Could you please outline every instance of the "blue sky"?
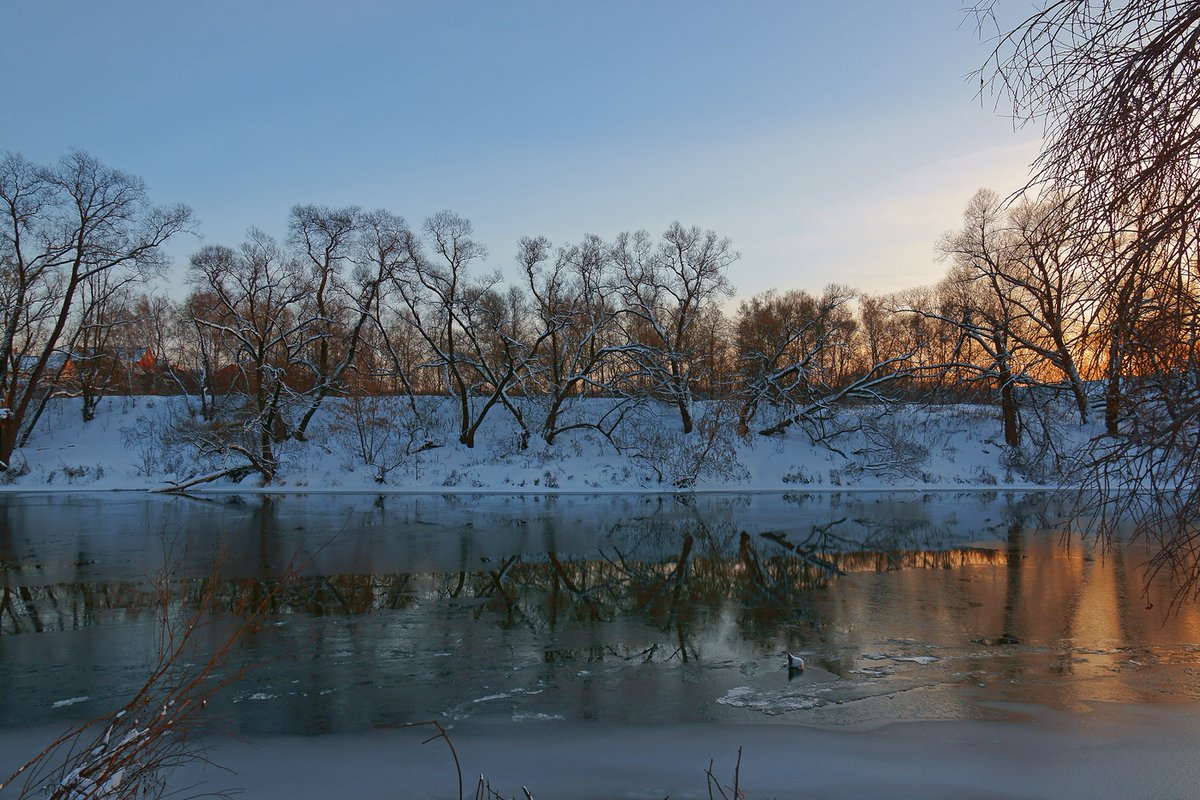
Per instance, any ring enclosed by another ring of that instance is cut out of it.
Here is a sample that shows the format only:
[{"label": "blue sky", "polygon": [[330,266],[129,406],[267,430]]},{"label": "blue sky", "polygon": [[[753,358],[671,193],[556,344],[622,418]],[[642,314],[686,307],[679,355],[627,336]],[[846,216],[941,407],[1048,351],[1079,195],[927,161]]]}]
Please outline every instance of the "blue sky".
[{"label": "blue sky", "polygon": [[[640,228],[659,233],[675,218],[729,235],[743,256],[731,273],[742,297],[772,287],[818,289],[830,280],[879,291],[932,282],[945,268],[933,259],[936,238],[956,225],[971,194],[982,185],[1008,192],[1019,186],[1038,146],[1037,131],[1019,131],[976,97],[976,85],[966,77],[987,55],[957,2],[427,2],[72,2],[0,3],[8,86],[0,114],[0,147],[46,163],[77,147],[147,180],[156,201],[191,204],[205,242],[236,244],[250,225],[282,236],[287,211],[296,202],[388,208],[415,223],[445,207],[469,217],[489,251],[488,267],[511,265],[519,236],[543,234],[558,242]],[[181,265],[200,242],[191,238],[171,248]]]}]

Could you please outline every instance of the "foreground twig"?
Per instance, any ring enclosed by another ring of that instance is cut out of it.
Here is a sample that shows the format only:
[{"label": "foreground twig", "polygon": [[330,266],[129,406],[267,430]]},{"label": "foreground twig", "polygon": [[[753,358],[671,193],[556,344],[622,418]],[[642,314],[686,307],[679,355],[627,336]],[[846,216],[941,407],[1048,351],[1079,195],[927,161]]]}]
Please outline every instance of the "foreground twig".
[{"label": "foreground twig", "polygon": [[463,780],[461,766],[455,746],[444,728],[436,719],[419,722],[406,723],[402,727],[408,728],[412,727],[431,726],[437,730],[437,734],[423,741],[423,745],[440,738],[444,740],[453,758],[457,775],[459,800],[463,800]]},{"label": "foreground twig", "polygon": [[[16,789],[18,798],[48,797],[54,800],[117,800],[125,798],[160,798],[168,794],[167,780],[171,770],[184,764],[207,761],[200,738],[202,712],[217,693],[242,678],[249,667],[245,665],[226,671],[241,646],[259,630],[272,605],[274,592],[252,593],[238,599],[229,617],[210,617],[218,602],[219,581],[215,573],[200,583],[200,591],[191,601],[196,610],[182,618],[177,618],[186,598],[173,598],[165,571],[156,584],[161,622],[156,660],[147,679],[122,708],[71,728],[0,783],[0,790]],[[203,648],[200,633],[223,621],[230,624],[211,649]],[[228,796],[217,791],[211,796]]]},{"label": "foreground twig", "polygon": [[[735,765],[733,782],[732,786],[723,786],[713,773],[713,761],[710,759],[710,765],[705,771],[710,800],[715,800],[714,789],[725,800],[745,800],[746,795],[740,790],[740,765],[743,748],[739,747]],[[727,794],[727,789],[732,794]]]}]

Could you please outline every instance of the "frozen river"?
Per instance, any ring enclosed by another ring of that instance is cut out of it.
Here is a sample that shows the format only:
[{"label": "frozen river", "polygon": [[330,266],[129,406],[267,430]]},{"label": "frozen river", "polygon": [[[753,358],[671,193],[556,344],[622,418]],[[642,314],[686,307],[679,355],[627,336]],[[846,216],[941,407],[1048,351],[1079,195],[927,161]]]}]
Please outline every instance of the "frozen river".
[{"label": "frozen river", "polygon": [[[1142,796],[1190,796],[1197,727],[1192,704],[1200,695],[1200,617],[1190,605],[1168,615],[1172,587],[1162,580],[1143,595],[1142,551],[1063,537],[1055,527],[1062,510],[1047,496],[991,494],[862,494],[833,495],[583,496],[305,496],[189,499],[131,495],[0,495],[0,722],[4,767],[20,763],[19,743],[118,708],[146,677],[159,628],[152,579],[166,571],[180,596],[208,579],[222,598],[269,586],[279,598],[268,623],[242,653],[249,672],[206,711],[215,741],[229,731],[251,739],[256,749],[226,742],[213,751],[240,773],[206,777],[263,794],[329,796],[340,781],[355,780],[353,796],[394,796],[395,787],[454,797],[444,752],[396,725],[438,718],[465,752],[466,772],[494,774],[508,795],[541,786],[549,796],[707,797],[702,770],[713,757],[727,778],[740,745],[751,796],[962,796],[966,786],[978,796],[1120,796],[1138,786],[1159,790]],[[789,675],[784,652],[803,654],[809,668]]]}]

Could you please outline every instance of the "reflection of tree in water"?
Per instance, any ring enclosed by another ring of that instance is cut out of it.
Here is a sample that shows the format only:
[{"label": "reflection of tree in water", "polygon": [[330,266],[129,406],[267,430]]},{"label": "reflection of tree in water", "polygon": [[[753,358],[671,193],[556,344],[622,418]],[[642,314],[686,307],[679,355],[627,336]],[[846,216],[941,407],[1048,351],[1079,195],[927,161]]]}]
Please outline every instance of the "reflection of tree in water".
[{"label": "reflection of tree in water", "polygon": [[155,600],[153,586],[148,583],[127,583],[88,582],[42,586],[6,586],[0,589],[0,635],[27,632],[61,631],[87,627],[102,623],[101,615],[107,612],[115,612],[126,618],[135,618],[143,614],[153,614]]},{"label": "reflection of tree in water", "polygon": [[[252,662],[288,662],[266,670],[262,692],[274,695],[286,678],[323,688],[377,684],[404,708],[423,692],[438,691],[448,707],[471,703],[478,672],[507,675],[522,686],[569,694],[580,681],[607,688],[696,678],[710,670],[761,669],[788,648],[804,652],[813,665],[854,680],[879,663],[862,661],[863,653],[925,654],[924,645],[952,647],[953,671],[979,683],[1025,687],[1065,677],[1086,685],[1078,694],[1109,692],[1116,698],[1148,657],[1192,663],[1192,651],[1176,644],[1197,641],[1192,621],[1160,633],[1161,616],[1141,613],[1146,605],[1120,551],[1068,550],[1031,530],[1049,526],[1036,504],[972,502],[971,496],[937,504],[860,497],[809,505],[804,499],[771,505],[666,499],[615,502],[609,514],[588,516],[595,506],[488,509],[410,505],[348,530],[339,552],[321,551],[321,535],[297,536],[303,516],[247,511],[250,527],[228,529],[242,547],[222,562],[216,545],[201,537],[186,568],[195,572],[219,561],[221,578],[173,580],[174,613],[184,616],[208,598],[218,612],[254,604],[254,598],[269,597],[272,622],[246,654]],[[0,575],[0,635],[111,626],[94,641],[119,645],[118,659],[138,658],[137,638],[154,627],[155,588],[136,581],[46,581],[52,573],[96,574],[78,549],[48,558],[19,543]],[[297,550],[311,557],[309,574],[275,577]],[[41,643],[11,640],[14,655]],[[1176,650],[1141,652],[1160,640]],[[929,572],[891,577],[874,574],[916,570]],[[312,697],[293,701],[311,709]],[[462,682],[457,690],[430,689]]]},{"label": "reflection of tree in water", "polygon": [[[667,651],[686,659],[696,655],[690,643],[694,626],[707,624],[721,613],[732,611],[743,638],[768,645],[783,627],[803,638],[821,624],[814,614],[814,595],[843,573],[1004,563],[1006,551],[982,548],[922,549],[916,544],[942,536],[927,519],[893,521],[847,517],[752,534],[740,529],[735,514],[710,514],[676,500],[669,514],[654,513],[620,526],[635,526],[633,535],[609,537],[621,542],[585,556],[558,553],[516,554],[482,560],[475,566],[448,572],[271,576],[272,564],[281,563],[281,534],[272,523],[269,509],[257,517],[258,555],[251,569],[257,576],[176,581],[180,608],[194,608],[200,598],[211,598],[224,612],[266,597],[273,615],[346,616],[402,611],[416,604],[435,603],[467,609],[477,620],[490,620],[503,627],[521,626],[535,632],[553,631],[563,625],[609,623],[621,618],[636,619],[666,635],[666,641],[652,647],[651,658]],[[153,606],[155,589],[151,584],[97,582],[2,588],[0,592],[0,633],[73,629],[133,617]]]},{"label": "reflection of tree in water", "polygon": [[[557,513],[552,505],[478,513],[460,498],[404,507],[403,525],[424,524],[432,518],[452,536],[437,568],[377,573],[368,569],[276,577],[288,564],[321,551],[319,545],[298,543],[273,502],[248,508],[246,546],[222,563],[223,577],[175,581],[174,594],[181,615],[206,598],[225,613],[266,599],[274,619],[377,616],[383,624],[414,637],[409,645],[420,649],[422,635],[449,641],[470,625],[485,625],[541,648],[545,662],[709,660],[725,625],[764,654],[784,645],[803,648],[837,637],[824,629],[822,593],[844,573],[1003,564],[1012,552],[1012,532],[1039,520],[1019,503],[996,503],[969,535],[976,539],[1009,539],[1009,550],[946,545],[963,541],[963,530],[941,510],[919,501],[810,498],[795,494],[776,507],[768,530],[747,529],[758,519],[755,505],[747,498],[666,497],[617,502],[616,512],[593,520]],[[153,585],[96,582],[6,587],[0,591],[0,634],[72,629],[135,619],[153,606]],[[378,502],[367,511],[375,531],[395,524]],[[580,553],[578,522],[595,548]],[[202,547],[198,561],[220,558]],[[510,542],[511,552],[494,549],[497,542]]]},{"label": "reflection of tree in water", "polygon": [[[210,611],[234,612],[248,601],[267,601],[269,617],[297,613],[313,616],[364,614],[383,609],[400,609],[412,602],[409,587],[412,575],[379,575],[295,576],[286,580],[251,578],[190,579],[171,581],[172,612],[179,614],[194,612],[205,605]],[[135,620],[144,616],[151,621],[161,602],[153,582],[88,582],[39,586],[21,586],[0,588],[0,634],[71,630]]]}]

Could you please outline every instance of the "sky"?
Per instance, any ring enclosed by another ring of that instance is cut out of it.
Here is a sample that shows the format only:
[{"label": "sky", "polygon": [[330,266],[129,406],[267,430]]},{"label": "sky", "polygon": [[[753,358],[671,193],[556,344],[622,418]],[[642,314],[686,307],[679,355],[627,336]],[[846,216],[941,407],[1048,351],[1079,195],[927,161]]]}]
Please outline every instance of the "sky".
[{"label": "sky", "polygon": [[970,75],[988,55],[959,0],[860,2],[611,2],[376,0],[249,2],[0,0],[6,69],[5,103],[0,104],[0,148],[49,164],[75,147],[146,180],[155,202],[191,205],[200,235],[172,243],[177,289],[188,257],[202,244],[237,244],[252,225],[282,238],[289,208],[299,203],[387,208],[415,224],[444,208],[468,217],[490,254],[484,268],[510,269],[520,236],[545,235],[557,244],[642,228],[659,235],[674,219],[728,236],[742,256],[729,273],[741,298],[772,288],[817,290],[832,281],[879,293],[936,281],[946,268],[934,258],[938,237],[959,225],[968,199],[981,186],[1007,193],[1021,186],[1040,143],[1039,131],[1015,128]]}]

